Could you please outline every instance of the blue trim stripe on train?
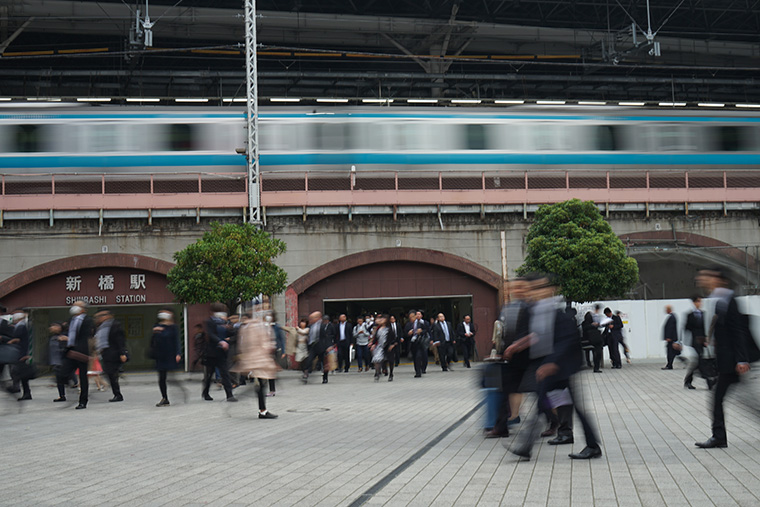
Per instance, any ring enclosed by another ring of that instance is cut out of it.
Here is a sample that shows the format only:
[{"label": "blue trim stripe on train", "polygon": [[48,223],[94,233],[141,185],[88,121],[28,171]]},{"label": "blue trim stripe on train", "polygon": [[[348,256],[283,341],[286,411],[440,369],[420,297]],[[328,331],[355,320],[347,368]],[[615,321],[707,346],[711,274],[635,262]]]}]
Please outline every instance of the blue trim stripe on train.
[{"label": "blue trim stripe on train", "polygon": [[[304,167],[308,166],[389,165],[439,165],[443,166],[460,165],[472,166],[476,165],[597,166],[760,166],[760,153],[719,153],[711,154],[683,153],[653,154],[631,153],[517,153],[462,152],[458,153],[321,153],[261,154],[260,166],[289,166]],[[76,155],[72,156],[58,155],[0,156],[0,168],[78,168],[174,167],[225,166],[245,166],[245,158],[237,154],[160,154],[154,155]]]}]

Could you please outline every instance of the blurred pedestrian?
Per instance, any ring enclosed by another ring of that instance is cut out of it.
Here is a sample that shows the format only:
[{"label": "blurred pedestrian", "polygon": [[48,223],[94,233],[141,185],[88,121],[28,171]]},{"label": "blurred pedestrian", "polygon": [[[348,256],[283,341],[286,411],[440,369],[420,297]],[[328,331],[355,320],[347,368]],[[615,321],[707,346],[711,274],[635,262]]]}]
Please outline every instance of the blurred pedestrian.
[{"label": "blurred pedestrian", "polygon": [[598,323],[594,321],[592,312],[587,312],[584,317],[582,328],[583,337],[584,341],[590,344],[593,357],[593,371],[596,373],[602,373],[601,366],[603,358],[603,339],[598,327]]},{"label": "blurred pedestrian", "polygon": [[[178,368],[182,359],[178,329],[174,322],[174,315],[172,311],[168,309],[161,309],[158,314],[158,323],[153,329],[151,344],[155,361],[155,366],[158,373],[158,383],[162,398],[156,405],[158,407],[170,406],[167,389],[167,381],[168,373]],[[185,391],[183,387],[183,396],[185,396]]]},{"label": "blurred pedestrian", "polygon": [[238,351],[237,360],[231,370],[254,379],[253,386],[257,393],[258,401],[258,419],[274,419],[279,417],[266,409],[266,390],[267,382],[276,379],[278,367],[275,361],[276,346],[273,326],[266,320],[266,316],[271,316],[271,312],[258,307],[254,312],[253,318],[244,322],[239,331]]},{"label": "blurred pedestrian", "polygon": [[360,373],[364,365],[364,371],[368,371],[370,359],[369,350],[369,338],[370,334],[365,323],[363,318],[359,317],[353,329],[353,335],[356,348],[356,354],[358,369]]},{"label": "blurred pedestrian", "polygon": [[27,372],[32,368],[31,363],[31,354],[30,350],[31,342],[31,330],[26,310],[19,308],[13,311],[13,322],[14,328],[12,341],[18,349],[20,358],[11,371],[13,379],[21,384],[22,395],[17,401],[26,401],[32,399],[29,381],[31,377]]},{"label": "blurred pedestrian", "polygon": [[326,357],[329,349],[335,345],[335,329],[328,319],[323,319],[322,312],[313,312],[309,317],[310,323],[308,347],[309,353],[305,361],[302,365],[303,374],[302,379],[304,383],[308,383],[308,378],[313,368],[314,359],[319,359],[322,364],[323,377],[322,382],[324,384],[328,383],[328,375],[329,371]]},{"label": "blurred pedestrian", "polygon": [[229,375],[227,363],[229,344],[226,340],[228,332],[227,319],[227,307],[221,303],[213,303],[211,307],[211,316],[206,322],[206,364],[202,395],[203,400],[214,401],[209,394],[210,385],[216,371],[218,370],[228,403],[238,401],[233,395]]},{"label": "blurred pedestrian", "polygon": [[66,401],[64,386],[66,382],[75,370],[78,370],[80,392],[79,397],[79,402],[75,409],[86,409],[88,401],[89,386],[87,372],[89,357],[89,341],[94,333],[94,322],[87,314],[87,302],[77,299],[69,309],[71,317],[68,328],[68,337],[63,369],[57,382],[58,386],[59,398],[53,401]]},{"label": "blurred pedestrian", "polygon": [[457,326],[457,334],[458,342],[461,346],[463,355],[463,361],[466,368],[471,368],[470,359],[472,358],[474,346],[474,340],[476,332],[476,328],[471,319],[471,315],[465,315],[462,322]]},{"label": "blurred pedestrian", "polygon": [[672,370],[675,357],[680,356],[681,352],[677,344],[678,340],[677,318],[673,312],[672,306],[667,305],[665,306],[666,320],[663,329],[663,339],[666,343],[666,347],[667,363],[663,370]]},{"label": "blurred pedestrian", "polygon": [[128,352],[126,348],[126,340],[123,328],[119,322],[115,320],[114,316],[110,310],[102,310],[95,315],[95,321],[97,325],[96,338],[96,347],[100,352],[102,360],[102,368],[109,380],[113,396],[108,402],[120,402],[124,400],[120,389],[119,380],[119,369],[128,359]]},{"label": "blurred pedestrian", "polygon": [[303,361],[305,360],[308,355],[308,340],[309,336],[308,319],[302,318],[299,322],[297,329],[296,327],[297,341],[296,351],[294,359],[296,363],[300,366]]},{"label": "blurred pedestrian", "polygon": [[702,310],[702,299],[698,296],[693,296],[692,301],[695,309],[686,316],[685,330],[689,332],[691,336],[691,345],[696,353],[697,357],[689,366],[684,382],[684,387],[688,389],[696,389],[692,383],[694,371],[698,369],[705,380],[707,384],[708,390],[712,389],[714,382],[714,372],[710,371],[708,364],[703,355],[707,344],[704,314]]},{"label": "blurred pedestrian", "polygon": [[622,363],[620,355],[619,345],[622,334],[622,321],[619,316],[613,315],[610,308],[604,308],[604,314],[606,317],[605,321],[606,333],[606,338],[612,369],[618,369],[622,368]]},{"label": "blurred pedestrian", "polygon": [[[375,368],[374,382],[379,382],[379,380],[384,362],[389,358],[388,349],[392,348],[389,344],[391,343],[390,336],[390,330],[388,324],[388,315],[379,315],[375,321],[375,328],[373,331],[373,339],[370,348],[372,355],[372,362]],[[392,361],[389,361],[391,368],[389,381],[393,381]]]}]

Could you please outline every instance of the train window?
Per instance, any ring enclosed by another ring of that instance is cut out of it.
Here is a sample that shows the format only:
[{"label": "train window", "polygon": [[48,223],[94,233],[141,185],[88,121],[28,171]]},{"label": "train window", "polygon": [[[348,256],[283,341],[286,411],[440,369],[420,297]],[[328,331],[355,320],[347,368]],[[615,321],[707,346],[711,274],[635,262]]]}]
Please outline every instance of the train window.
[{"label": "train window", "polygon": [[169,127],[169,147],[170,151],[191,151],[195,149],[194,136],[194,125],[186,124],[171,124]]},{"label": "train window", "polygon": [[600,125],[596,127],[597,151],[617,151],[622,150],[622,126],[616,125]]},{"label": "train window", "polygon": [[15,128],[15,132],[14,139],[16,152],[37,152],[41,151],[42,141],[42,125],[17,125]]},{"label": "train window", "polygon": [[485,125],[477,124],[468,124],[463,126],[464,128],[465,149],[470,150],[484,150],[488,148],[487,130]]},{"label": "train window", "polygon": [[566,149],[564,125],[560,125],[548,123],[541,124],[533,125],[532,132],[536,150],[561,150]]},{"label": "train window", "polygon": [[315,145],[316,149],[333,151],[345,149],[346,145],[347,124],[323,123],[316,124],[315,135]]},{"label": "train window", "polygon": [[89,152],[111,152],[120,151],[121,140],[118,126],[113,124],[98,124],[93,125],[86,129],[80,129],[80,132],[84,131],[88,133],[85,141]]},{"label": "train window", "polygon": [[716,131],[717,151],[747,151],[752,150],[752,136],[753,132],[750,127],[736,126],[720,126],[715,129]]}]

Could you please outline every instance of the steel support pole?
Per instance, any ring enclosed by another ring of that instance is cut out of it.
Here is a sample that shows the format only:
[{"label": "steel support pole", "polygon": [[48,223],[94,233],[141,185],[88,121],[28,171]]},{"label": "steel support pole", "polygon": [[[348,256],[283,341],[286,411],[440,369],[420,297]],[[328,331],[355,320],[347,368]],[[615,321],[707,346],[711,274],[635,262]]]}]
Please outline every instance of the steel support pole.
[{"label": "steel support pole", "polygon": [[257,57],[256,53],[257,45],[256,6],[255,0],[244,0],[245,7],[246,77],[246,109],[247,131],[247,148],[246,153],[249,201],[249,219],[251,223],[261,224],[261,199],[258,136]]}]

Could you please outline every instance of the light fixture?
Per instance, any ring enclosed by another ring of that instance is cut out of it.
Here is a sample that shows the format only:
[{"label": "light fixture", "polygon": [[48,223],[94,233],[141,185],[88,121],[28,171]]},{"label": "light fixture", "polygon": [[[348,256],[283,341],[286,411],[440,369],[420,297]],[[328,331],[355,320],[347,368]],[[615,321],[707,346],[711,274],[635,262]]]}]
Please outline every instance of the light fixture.
[{"label": "light fixture", "polygon": [[225,102],[229,103],[234,102],[246,102],[247,99],[245,98],[223,98],[222,101]]},{"label": "light fixture", "polygon": [[725,103],[698,103],[699,108],[700,107],[705,107],[720,108],[725,107]]},{"label": "light fixture", "polygon": [[368,99],[362,99],[363,104],[364,103],[393,103],[394,99],[371,98],[370,98]]},{"label": "light fixture", "polygon": [[414,104],[434,104],[438,103],[438,99],[407,99],[407,103]]},{"label": "light fixture", "polygon": [[126,98],[126,102],[160,102],[161,98]]},{"label": "light fixture", "polygon": [[12,99],[9,97],[0,97],[0,101],[3,102],[11,101]]},{"label": "light fixture", "polygon": [[180,103],[205,103],[209,101],[209,99],[207,98],[174,98],[175,102]]},{"label": "light fixture", "polygon": [[285,97],[281,98],[272,98],[268,99],[272,102],[279,103],[297,103],[301,101],[301,99],[299,98],[292,98]]},{"label": "light fixture", "polygon": [[566,101],[545,100],[538,100],[535,104],[542,105],[565,105]]},{"label": "light fixture", "polygon": [[77,102],[109,102],[113,99],[105,97],[104,97],[81,97],[76,99]]},{"label": "light fixture", "polygon": [[760,104],[736,104],[736,107],[739,108],[760,108]]},{"label": "light fixture", "polygon": [[645,104],[645,102],[619,102],[618,105],[621,106],[644,106]]},{"label": "light fixture", "polygon": [[348,103],[350,99],[334,98],[318,98],[315,102],[322,103]]},{"label": "light fixture", "polygon": [[452,99],[451,102],[453,104],[480,104],[482,101],[479,99]]},{"label": "light fixture", "polygon": [[30,101],[38,101],[57,102],[61,102],[61,98],[28,98],[25,100]]},{"label": "light fixture", "polygon": [[602,106],[607,105],[607,102],[603,101],[580,101],[579,100],[578,105],[589,106]]},{"label": "light fixture", "polygon": [[508,104],[517,105],[524,104],[525,100],[503,100],[499,99],[501,100],[495,100],[494,103],[497,104]]},{"label": "light fixture", "polygon": [[660,101],[659,106],[664,107],[685,107],[687,104],[684,102],[661,102]]}]

